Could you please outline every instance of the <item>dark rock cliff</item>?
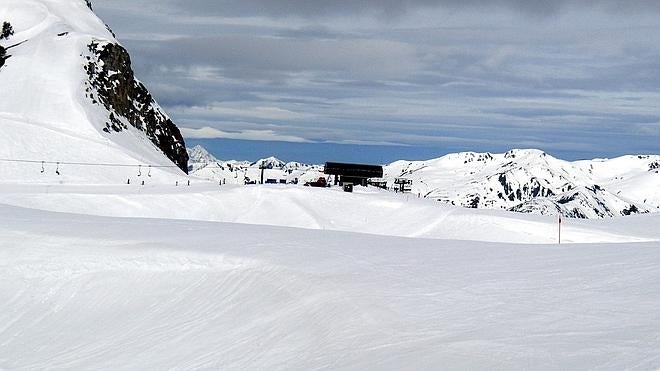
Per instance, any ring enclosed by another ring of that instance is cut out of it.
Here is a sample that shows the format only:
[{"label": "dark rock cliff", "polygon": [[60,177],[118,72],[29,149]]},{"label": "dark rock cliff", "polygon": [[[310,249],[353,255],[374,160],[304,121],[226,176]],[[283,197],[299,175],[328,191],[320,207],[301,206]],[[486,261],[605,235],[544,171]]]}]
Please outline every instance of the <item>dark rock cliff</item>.
[{"label": "dark rock cliff", "polygon": [[86,63],[84,67],[88,76],[88,85],[86,89],[86,94],[94,104],[102,104],[110,113],[104,129],[105,133],[120,132],[128,128],[127,124],[143,131],[150,140],[173,162],[184,172],[188,173],[188,155],[183,138],[178,128],[160,108],[144,85],[135,78],[128,52],[121,46],[117,44],[103,41],[93,41],[88,47],[90,53],[86,57]]},{"label": "dark rock cliff", "polygon": [[14,34],[14,31],[12,25],[8,22],[3,22],[2,30],[0,32],[0,40],[3,39],[7,39]]},{"label": "dark rock cliff", "polygon": [[6,50],[4,47],[0,46],[0,67],[1,69],[4,65],[6,60],[9,56],[7,55]]},{"label": "dark rock cliff", "polygon": [[[14,34],[13,28],[9,22],[3,22],[2,28],[0,32],[0,40],[5,39],[7,39]],[[7,49],[2,46],[0,46],[0,68],[4,65],[6,60],[10,57],[7,53]]]}]

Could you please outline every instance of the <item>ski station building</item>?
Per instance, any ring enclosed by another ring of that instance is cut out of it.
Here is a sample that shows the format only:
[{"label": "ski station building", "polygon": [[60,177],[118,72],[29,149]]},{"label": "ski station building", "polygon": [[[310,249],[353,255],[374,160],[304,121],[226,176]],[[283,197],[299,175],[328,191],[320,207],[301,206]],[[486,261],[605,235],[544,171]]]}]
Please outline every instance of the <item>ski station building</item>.
[{"label": "ski station building", "polygon": [[358,185],[367,186],[370,178],[383,178],[383,167],[379,165],[356,164],[348,163],[326,162],[324,172],[326,174],[334,176],[334,184],[343,186],[348,185]]}]

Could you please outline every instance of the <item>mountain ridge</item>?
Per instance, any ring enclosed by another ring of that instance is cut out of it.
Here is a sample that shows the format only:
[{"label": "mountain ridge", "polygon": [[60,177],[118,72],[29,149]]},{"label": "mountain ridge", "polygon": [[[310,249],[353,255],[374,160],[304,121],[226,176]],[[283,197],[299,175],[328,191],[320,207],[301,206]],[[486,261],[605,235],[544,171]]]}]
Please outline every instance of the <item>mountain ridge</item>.
[{"label": "mountain ridge", "polygon": [[[660,155],[630,155],[609,159],[567,161],[556,158],[539,149],[513,149],[504,153],[459,152],[428,160],[418,161],[399,160],[384,166],[384,178],[391,187],[397,178],[407,178],[413,181],[411,193],[417,196],[449,204],[471,208],[502,209],[518,212],[546,215],[560,215],[573,218],[602,218],[654,212],[660,212],[660,198],[654,190],[660,188]],[[323,176],[322,165],[308,165],[292,162],[280,168],[280,176],[290,181],[300,180],[307,181]],[[225,179],[230,176],[221,164],[222,169],[212,166],[192,174],[212,180]]]},{"label": "mountain ridge", "polygon": [[[660,160],[660,156],[625,156],[610,160],[606,159],[585,160],[571,162],[558,159],[540,150],[530,149],[514,149],[502,154],[466,152],[451,154],[435,159],[424,161],[397,161],[385,167],[385,178],[389,181],[403,177],[413,180],[412,192],[438,201],[466,207],[507,209],[513,211],[538,213],[582,218],[619,216],[656,211],[660,208],[660,199],[654,195],[654,186],[660,186],[660,177],[654,171],[654,164]],[[620,182],[631,177],[652,183],[643,189],[635,189],[634,184]],[[607,168],[618,168],[617,172]]]}]

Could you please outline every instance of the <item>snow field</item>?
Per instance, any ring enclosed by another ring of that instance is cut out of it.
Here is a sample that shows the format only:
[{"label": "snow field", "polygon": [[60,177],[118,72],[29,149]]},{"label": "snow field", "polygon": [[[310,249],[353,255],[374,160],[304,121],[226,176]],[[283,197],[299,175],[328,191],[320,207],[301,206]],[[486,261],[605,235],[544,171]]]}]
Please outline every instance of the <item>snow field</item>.
[{"label": "snow field", "polygon": [[0,368],[20,370],[51,368],[84,369],[384,369],[585,369],[660,368],[660,323],[657,308],[660,301],[660,246],[656,243],[542,246],[402,238],[325,231],[203,222],[83,216],[0,206],[0,336]]},{"label": "snow field", "polygon": [[[6,93],[0,100],[0,320],[0,369],[238,369],[261,370],[306,369],[660,369],[660,233],[657,214],[602,220],[564,220],[564,245],[556,245],[556,218],[453,207],[414,197],[358,187],[355,193],[288,185],[218,186],[217,177],[240,176],[213,164],[199,173],[217,180],[210,183],[169,168],[148,169],[147,165],[173,166],[152,143],[134,128],[107,136],[101,131],[109,113],[86,98],[84,64],[88,44],[95,39],[116,41],[82,0],[2,0],[0,12],[17,30],[10,43],[21,42],[0,72],[0,84]],[[523,183],[530,177],[552,177],[553,184],[607,182],[608,192],[622,193],[640,203],[657,205],[658,174],[645,168],[652,159],[627,158],[573,165],[579,174],[573,177],[565,170],[569,163],[549,158],[537,151],[515,151],[522,164],[508,172],[513,183]],[[461,180],[474,187],[470,192],[502,184],[490,175],[508,167],[504,157],[477,164],[477,154],[455,154],[434,161],[394,163],[389,176],[396,177],[409,170],[419,191],[442,193]],[[6,162],[1,159],[143,165],[143,168],[63,165],[57,175],[53,164],[26,163]],[[318,177],[317,170],[297,170],[289,176]],[[244,172],[254,180],[259,176],[253,167]],[[281,171],[268,171],[266,177],[279,178]]]},{"label": "snow field", "polygon": [[[473,210],[450,206],[430,200],[418,199],[412,195],[401,195],[376,189],[357,187],[354,194],[343,193],[339,187],[326,189],[289,185],[220,186],[204,182],[190,186],[156,185],[91,186],[37,185],[28,186],[0,185],[0,203],[37,209],[103,216],[178,219],[281,226],[288,227],[355,232],[392,236],[539,244],[557,243],[557,218],[532,215],[493,210]],[[564,219],[562,226],[562,240],[566,243],[639,242],[660,240],[660,232],[655,228],[659,215],[647,215],[594,221]]]}]

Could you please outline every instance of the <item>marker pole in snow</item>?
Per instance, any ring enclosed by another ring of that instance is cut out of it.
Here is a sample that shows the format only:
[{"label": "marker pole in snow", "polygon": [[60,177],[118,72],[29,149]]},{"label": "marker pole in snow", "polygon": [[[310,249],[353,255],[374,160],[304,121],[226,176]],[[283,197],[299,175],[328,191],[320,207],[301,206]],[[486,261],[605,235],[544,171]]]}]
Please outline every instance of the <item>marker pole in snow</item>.
[{"label": "marker pole in snow", "polygon": [[559,215],[558,220],[558,244],[561,244],[561,228],[562,220],[561,215]]}]

